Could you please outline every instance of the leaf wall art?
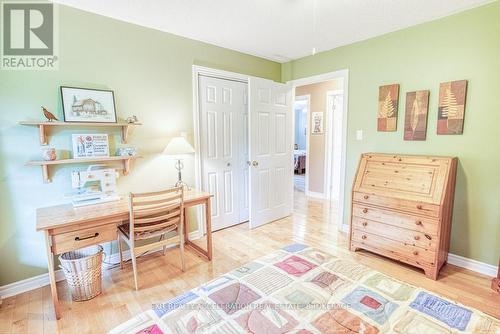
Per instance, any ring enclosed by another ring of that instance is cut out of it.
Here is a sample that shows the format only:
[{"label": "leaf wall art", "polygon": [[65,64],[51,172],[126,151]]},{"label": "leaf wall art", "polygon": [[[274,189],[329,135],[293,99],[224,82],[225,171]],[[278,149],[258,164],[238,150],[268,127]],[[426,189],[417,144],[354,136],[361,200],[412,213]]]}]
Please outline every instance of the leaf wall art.
[{"label": "leaf wall art", "polygon": [[467,91],[467,80],[460,80],[462,81],[457,81],[442,83],[440,85],[439,100],[438,117],[437,134],[440,135],[463,134],[464,117]]},{"label": "leaf wall art", "polygon": [[426,140],[427,119],[429,102],[429,96],[430,92],[427,90],[420,91],[408,92],[406,96],[405,119],[404,140]]},{"label": "leaf wall art", "polygon": [[377,130],[383,132],[396,131],[397,127],[398,108],[399,96],[399,84],[392,84],[379,87],[379,92],[377,124]]}]

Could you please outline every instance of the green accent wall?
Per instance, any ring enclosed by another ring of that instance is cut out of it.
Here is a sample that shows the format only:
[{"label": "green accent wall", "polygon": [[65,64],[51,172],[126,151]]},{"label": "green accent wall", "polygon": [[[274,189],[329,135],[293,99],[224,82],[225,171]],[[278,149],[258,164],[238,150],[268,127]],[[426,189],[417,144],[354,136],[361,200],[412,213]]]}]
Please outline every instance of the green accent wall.
[{"label": "green accent wall", "polygon": [[[120,145],[118,131],[109,130],[112,154],[120,146],[137,146],[144,158],[133,164],[131,174],[118,180],[120,193],[131,191],[149,191],[174,184],[176,176],[173,161],[160,154],[171,137],[178,135],[180,131],[186,131],[191,141],[193,129],[192,108],[192,64],[200,65],[263,77],[279,81],[281,71],[280,64],[226,49],[66,7],[59,6],[60,35],[60,62],[58,71],[0,71],[0,255],[0,286],[41,274],[46,272],[46,256],[43,235],[35,231],[35,208],[59,204],[68,201],[63,195],[71,191],[70,173],[74,168],[87,166],[66,166],[52,170],[53,183],[43,184],[40,168],[24,166],[25,162],[31,159],[40,159],[40,148],[37,129],[18,125],[18,121],[30,119],[42,119],[41,106],[45,106],[62,120],[59,92],[59,86],[64,85],[110,89],[114,90],[118,117],[122,119],[135,114],[144,125],[131,132],[129,145]],[[50,130],[49,145],[57,148],[62,158],[70,155],[72,130]],[[193,161],[186,161],[185,179],[192,184],[194,179]],[[95,133],[96,128],[81,129],[80,133]]]},{"label": "green accent wall", "polygon": [[[448,17],[290,62],[282,65],[282,80],[287,81],[342,69],[349,69],[349,106],[348,119],[346,199],[344,223],[349,222],[351,205],[350,192],[360,154],[364,152],[381,152],[454,156],[459,158],[450,252],[462,256],[494,265],[498,264],[500,247],[500,98],[500,1]],[[439,83],[462,79],[469,81],[464,131],[463,135],[445,136],[436,136]],[[427,135],[425,142],[403,141],[405,92],[424,89],[431,90]],[[377,132],[377,102],[379,85],[401,83],[398,126],[397,132],[387,133]],[[365,131],[363,141],[356,141],[355,134],[358,129]]]}]

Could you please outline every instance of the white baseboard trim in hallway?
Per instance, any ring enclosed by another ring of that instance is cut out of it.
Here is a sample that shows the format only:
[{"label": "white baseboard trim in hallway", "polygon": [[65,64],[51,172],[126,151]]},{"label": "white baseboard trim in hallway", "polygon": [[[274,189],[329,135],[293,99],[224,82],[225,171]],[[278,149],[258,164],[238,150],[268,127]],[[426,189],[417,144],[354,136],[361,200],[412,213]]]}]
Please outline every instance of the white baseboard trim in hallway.
[{"label": "white baseboard trim in hallway", "polygon": [[[0,287],[0,299],[4,299],[10,297],[42,287],[50,284],[48,273],[43,274],[26,279],[8,284]],[[119,264],[120,259],[119,257],[119,253],[114,253],[104,259],[107,263]],[[64,272],[60,269],[55,271],[56,283],[65,280]],[[201,235],[198,230],[189,233],[189,239],[194,240],[199,239]],[[123,251],[124,260],[130,259],[130,250]],[[104,264],[103,268],[111,267],[110,265]],[[161,251],[163,249],[160,248],[151,252]],[[167,248],[177,247],[172,245]]]},{"label": "white baseboard trim in hallway", "polygon": [[[498,267],[496,266],[485,263],[450,253],[448,255],[448,259],[447,263],[479,273],[492,277],[496,277],[498,271]],[[341,230],[341,231],[345,233],[349,233],[349,224],[343,224]]]}]

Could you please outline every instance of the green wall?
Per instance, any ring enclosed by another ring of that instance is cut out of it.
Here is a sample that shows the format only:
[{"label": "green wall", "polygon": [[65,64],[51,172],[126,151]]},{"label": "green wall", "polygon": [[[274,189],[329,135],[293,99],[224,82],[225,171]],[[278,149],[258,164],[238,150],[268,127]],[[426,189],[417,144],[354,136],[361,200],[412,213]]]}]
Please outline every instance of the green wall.
[{"label": "green wall", "polygon": [[[63,195],[71,191],[70,176],[71,167],[55,168],[53,174],[53,183],[43,185],[40,168],[23,166],[27,160],[41,158],[37,129],[17,125],[18,121],[29,119],[41,119],[41,104],[62,117],[58,86],[67,85],[113,89],[115,93],[118,117],[123,118],[135,114],[144,125],[133,131],[129,145],[138,147],[144,158],[133,164],[131,175],[118,179],[120,192],[151,190],[174,184],[176,176],[172,161],[160,154],[170,138],[185,130],[192,139],[192,65],[196,64],[263,77],[280,81],[280,64],[154,30],[145,28],[66,7],[60,5],[60,66],[58,71],[0,71],[0,255],[0,286],[46,272],[46,259],[42,233],[35,232],[35,208],[57,204],[67,201]],[[69,156],[70,146],[70,130],[51,132],[50,145],[64,151],[60,155]],[[193,182],[193,161],[187,161],[185,176],[189,182]],[[112,132],[111,142],[112,152],[119,145],[119,132]],[[96,129],[81,129],[83,133],[93,133]]]},{"label": "green wall", "polygon": [[[282,65],[282,80],[286,81],[341,69],[349,69],[349,108],[348,119],[346,199],[344,222],[349,222],[351,203],[349,194],[360,154],[364,152],[385,152],[455,156],[459,158],[450,252],[497,266],[500,252],[500,102],[500,1],[442,19],[307,57]],[[465,120],[464,135],[436,136],[436,130],[439,84],[444,81],[467,79],[469,83]],[[425,142],[403,142],[405,92],[426,89],[431,90],[427,137]],[[397,133],[376,132],[378,86],[392,83],[401,83],[400,108]],[[356,129],[364,129],[363,141],[355,141]]]}]

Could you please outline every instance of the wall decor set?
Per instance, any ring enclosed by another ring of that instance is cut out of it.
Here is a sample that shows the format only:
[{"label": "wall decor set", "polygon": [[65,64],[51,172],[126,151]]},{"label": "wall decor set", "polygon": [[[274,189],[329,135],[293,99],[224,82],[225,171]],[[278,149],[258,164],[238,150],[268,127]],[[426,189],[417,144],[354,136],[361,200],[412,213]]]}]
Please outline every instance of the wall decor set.
[{"label": "wall decor set", "polygon": [[[437,131],[437,135],[443,135],[462,134],[463,130],[465,109],[467,90],[467,80],[440,83]],[[417,140],[421,141],[426,139],[427,125],[427,118],[429,106],[429,102],[430,90],[407,92],[406,97],[404,131],[404,140]],[[399,84],[392,84],[379,87],[378,111],[377,120],[377,130],[381,132],[397,131],[397,124],[399,97]]]}]

